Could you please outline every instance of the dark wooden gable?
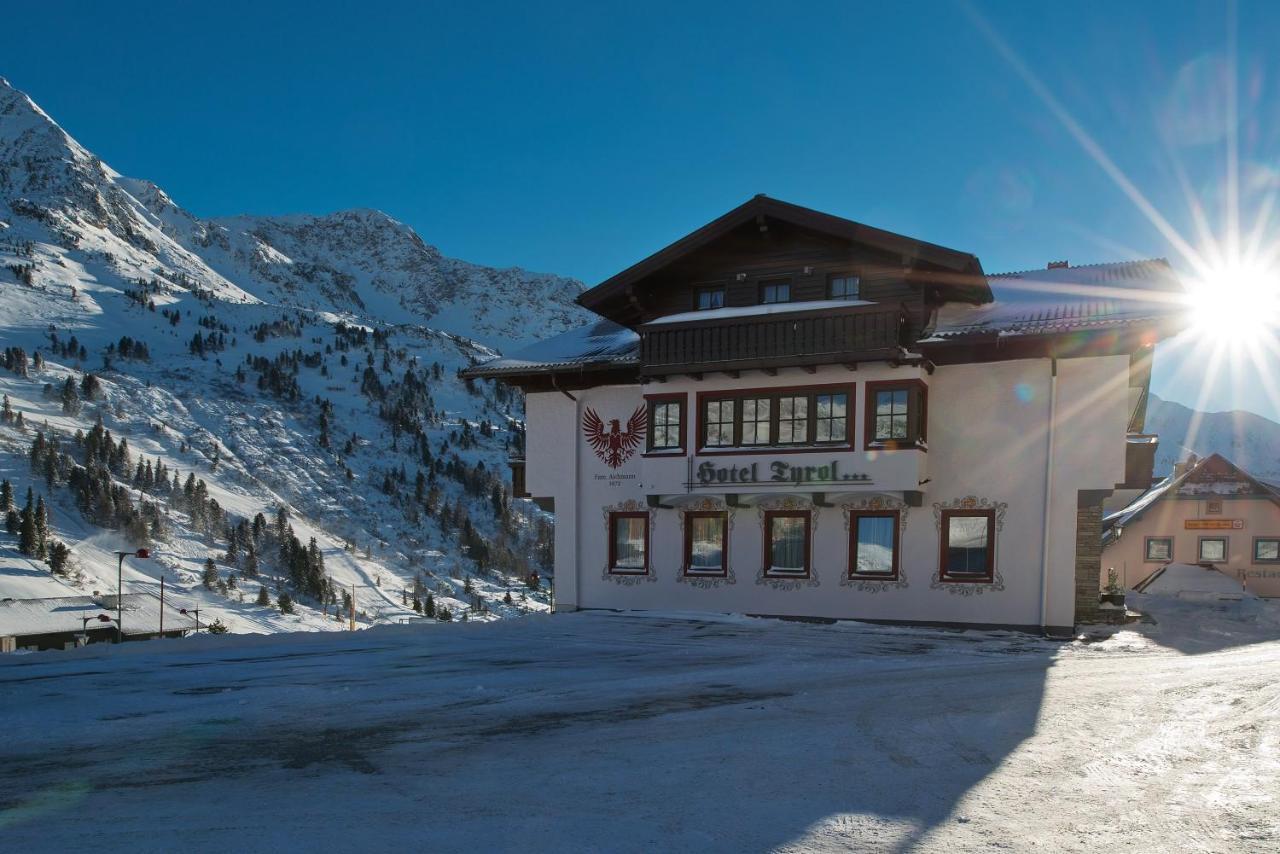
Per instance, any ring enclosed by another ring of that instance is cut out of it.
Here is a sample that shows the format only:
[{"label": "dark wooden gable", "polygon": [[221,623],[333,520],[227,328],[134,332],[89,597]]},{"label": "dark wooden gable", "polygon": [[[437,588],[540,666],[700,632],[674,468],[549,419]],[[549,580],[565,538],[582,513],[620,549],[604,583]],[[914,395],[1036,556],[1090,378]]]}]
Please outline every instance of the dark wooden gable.
[{"label": "dark wooden gable", "polygon": [[834,275],[847,272],[861,278],[861,298],[869,301],[908,305],[910,315],[923,323],[929,306],[946,298],[985,303],[992,296],[976,257],[764,197],[758,197],[581,295],[580,304],[615,321],[630,326],[696,307],[695,294],[704,287],[724,287],[727,307],[758,305],[762,286],[777,279],[790,282],[792,302],[827,299],[828,280]]}]

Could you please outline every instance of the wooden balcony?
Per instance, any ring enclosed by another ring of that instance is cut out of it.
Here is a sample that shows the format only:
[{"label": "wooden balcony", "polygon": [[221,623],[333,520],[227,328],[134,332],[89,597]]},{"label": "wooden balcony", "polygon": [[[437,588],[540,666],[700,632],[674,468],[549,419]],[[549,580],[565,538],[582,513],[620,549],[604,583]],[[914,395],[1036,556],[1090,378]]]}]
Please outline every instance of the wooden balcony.
[{"label": "wooden balcony", "polygon": [[526,461],[522,458],[513,458],[508,460],[511,473],[511,483],[512,497],[517,498],[529,498],[530,495],[527,489],[525,475],[525,469]]},{"label": "wooden balcony", "polygon": [[903,306],[875,304],[723,317],[664,324],[659,320],[640,329],[640,372],[642,376],[812,366],[889,359],[900,354],[907,315]]}]

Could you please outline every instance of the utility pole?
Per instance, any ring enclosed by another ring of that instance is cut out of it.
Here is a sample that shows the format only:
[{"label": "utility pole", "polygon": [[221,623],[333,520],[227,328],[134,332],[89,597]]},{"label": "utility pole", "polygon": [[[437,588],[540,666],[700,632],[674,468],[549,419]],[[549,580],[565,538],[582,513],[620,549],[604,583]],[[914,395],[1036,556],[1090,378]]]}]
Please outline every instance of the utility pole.
[{"label": "utility pole", "polygon": [[151,557],[148,549],[138,549],[134,551],[115,551],[118,559],[117,602],[117,621],[118,643],[124,640],[122,618],[122,599],[123,595],[122,582],[122,570],[124,557],[131,556],[144,559]]},{"label": "utility pole", "polygon": [[355,610],[355,604],[356,586],[353,581],[352,586],[351,599],[349,611],[349,631],[355,631],[355,620],[354,616]]},{"label": "utility pole", "polygon": [[165,585],[165,578],[162,570],[160,578],[160,603],[159,626],[159,633],[163,638],[164,601]]}]

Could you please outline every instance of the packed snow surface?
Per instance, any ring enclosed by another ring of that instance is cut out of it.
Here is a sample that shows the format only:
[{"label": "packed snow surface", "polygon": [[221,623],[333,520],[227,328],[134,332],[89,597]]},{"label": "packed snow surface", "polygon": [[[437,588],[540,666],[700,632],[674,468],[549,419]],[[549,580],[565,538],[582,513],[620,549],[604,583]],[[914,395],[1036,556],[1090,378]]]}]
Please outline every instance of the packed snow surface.
[{"label": "packed snow surface", "polygon": [[1134,602],[1158,621],[1060,644],[1025,635],[662,615],[571,614],[484,623],[386,626],[362,632],[210,637],[0,657],[0,709],[7,735],[0,754],[11,784],[0,795],[0,833],[10,851],[282,851],[286,850],[655,851],[855,850],[860,851],[1274,851],[1280,848],[1280,623],[1274,602],[1190,603],[1138,595]]}]

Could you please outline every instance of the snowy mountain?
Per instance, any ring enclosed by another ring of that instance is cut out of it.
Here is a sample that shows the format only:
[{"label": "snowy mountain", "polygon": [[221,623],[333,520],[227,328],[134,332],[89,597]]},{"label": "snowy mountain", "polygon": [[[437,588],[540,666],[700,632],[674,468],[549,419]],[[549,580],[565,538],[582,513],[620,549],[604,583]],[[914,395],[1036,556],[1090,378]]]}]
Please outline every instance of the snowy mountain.
[{"label": "snowy mountain", "polygon": [[1156,463],[1156,475],[1168,474],[1175,464],[1193,452],[1202,457],[1212,453],[1219,453],[1259,479],[1280,485],[1280,424],[1252,413],[1241,411],[1202,413],[1152,395],[1150,400],[1146,424],[1147,431],[1161,436]]},{"label": "snowy mountain", "polygon": [[[123,177],[70,137],[28,97],[0,79],[0,392],[0,478],[9,483],[15,504],[0,509],[10,531],[0,532],[0,599],[115,593],[115,550],[151,546],[156,559],[127,564],[124,592],[154,592],[163,573],[172,595],[238,631],[341,628],[336,612],[353,586],[361,625],[421,618],[413,599],[484,619],[547,608],[547,585],[526,586],[530,571],[542,571],[549,560],[550,522],[528,503],[510,500],[504,460],[521,442],[522,401],[504,388],[458,380],[456,371],[503,348],[579,324],[585,313],[572,302],[582,286],[572,280],[515,269],[499,270],[446,258],[406,226],[377,211],[357,210],[321,216],[196,218],[151,182]],[[70,546],[70,560],[50,570],[54,541]],[[23,525],[40,517],[39,549]],[[277,606],[282,594],[294,600],[293,615]]]}]

